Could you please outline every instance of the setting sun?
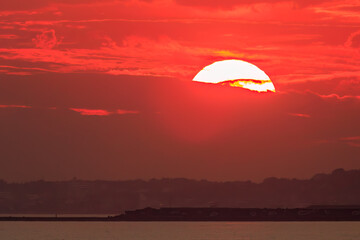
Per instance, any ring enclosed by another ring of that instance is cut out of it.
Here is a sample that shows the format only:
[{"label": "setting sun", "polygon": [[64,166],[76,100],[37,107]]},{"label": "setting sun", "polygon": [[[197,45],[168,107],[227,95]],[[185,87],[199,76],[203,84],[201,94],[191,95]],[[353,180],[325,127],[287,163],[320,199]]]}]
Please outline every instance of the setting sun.
[{"label": "setting sun", "polygon": [[193,81],[225,85],[233,87],[239,87],[247,89],[254,91],[263,92],[269,92],[267,91],[275,92],[275,88],[271,80],[267,74],[256,66],[252,64],[245,61],[239,60],[222,60],[224,61],[219,61],[207,66],[202,70],[194,77]]}]

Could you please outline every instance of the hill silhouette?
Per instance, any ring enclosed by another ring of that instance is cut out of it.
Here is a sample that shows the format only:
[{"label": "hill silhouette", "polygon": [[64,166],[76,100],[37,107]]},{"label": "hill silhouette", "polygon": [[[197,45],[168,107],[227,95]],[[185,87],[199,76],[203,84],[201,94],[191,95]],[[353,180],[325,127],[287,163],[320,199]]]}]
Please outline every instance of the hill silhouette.
[{"label": "hill silhouette", "polygon": [[192,180],[179,178],[175,179],[163,179],[120,181],[92,181],[78,180],[51,182],[42,180],[33,182],[19,183],[8,183],[0,180],[0,213],[45,213],[58,214],[71,213],[92,214],[99,213],[114,214],[129,210],[151,207],[155,208],[166,207],[220,207],[253,208],[285,208],[306,207],[310,205],[360,205],[360,170],[348,170],[338,169],[329,174],[317,174],[310,179],[302,180],[295,179],[269,178],[260,183],[256,183],[249,181],[223,182],[213,182],[205,180]]}]

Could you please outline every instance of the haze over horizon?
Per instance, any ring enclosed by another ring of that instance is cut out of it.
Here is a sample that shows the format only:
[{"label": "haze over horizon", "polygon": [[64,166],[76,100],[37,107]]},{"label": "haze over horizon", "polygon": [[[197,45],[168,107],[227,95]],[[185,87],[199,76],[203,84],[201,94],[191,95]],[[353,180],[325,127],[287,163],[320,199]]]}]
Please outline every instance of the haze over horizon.
[{"label": "haze over horizon", "polygon": [[276,180],[303,181],[310,180],[317,177],[332,174],[335,172],[353,172],[360,171],[360,169],[350,169],[338,168],[328,172],[318,172],[307,177],[300,178],[292,177],[288,177],[268,176],[260,180],[256,181],[249,179],[235,179],[231,180],[225,179],[215,180],[200,178],[196,179],[196,178],[172,177],[147,178],[147,179],[136,178],[132,179],[105,179],[107,178],[101,179],[84,179],[74,176],[68,179],[33,179],[21,181],[7,181],[6,179],[0,178],[0,182],[1,181],[8,184],[22,184],[38,182],[57,182],[78,181],[91,182],[95,181],[114,182],[123,182],[142,181],[146,182],[151,181],[174,180],[204,181],[216,183],[220,183],[243,182],[250,182],[256,184],[260,184],[265,182],[269,180],[278,179]]},{"label": "haze over horizon", "polygon": [[199,181],[179,178],[175,179],[152,179],[148,181],[141,180],[123,181],[90,181],[75,179],[68,181],[41,181],[18,183],[7,183],[0,180],[0,214],[30,213],[35,214],[51,214],[55,213],[62,214],[70,213],[95,214],[117,214],[126,210],[149,208],[180,207],[193,207],[253,208],[303,208],[316,205],[329,206],[359,206],[360,194],[358,190],[360,186],[360,170],[351,170],[337,169],[328,174],[317,174],[307,180],[268,178],[259,184],[248,181],[222,182],[215,182],[203,180]]}]

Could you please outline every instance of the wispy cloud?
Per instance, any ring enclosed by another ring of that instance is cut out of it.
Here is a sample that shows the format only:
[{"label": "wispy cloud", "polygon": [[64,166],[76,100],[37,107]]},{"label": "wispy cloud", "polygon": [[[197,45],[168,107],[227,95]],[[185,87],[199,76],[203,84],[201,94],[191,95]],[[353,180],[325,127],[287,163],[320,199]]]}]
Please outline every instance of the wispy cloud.
[{"label": "wispy cloud", "polygon": [[345,46],[348,47],[360,47],[360,30],[355,32],[354,32],[350,35],[345,43]]},{"label": "wispy cloud", "polygon": [[356,147],[360,147],[360,136],[355,136],[353,137],[346,137],[340,138],[340,141],[344,142],[351,146]]},{"label": "wispy cloud", "polygon": [[11,34],[0,34],[0,39],[16,39],[19,37],[17,35]]},{"label": "wispy cloud", "polygon": [[300,113],[289,113],[290,116],[298,117],[303,118],[309,118],[312,117],[308,114]]},{"label": "wispy cloud", "polygon": [[102,109],[94,109],[76,108],[70,108],[70,110],[80,113],[81,115],[88,116],[107,116],[115,114],[116,115],[134,114],[138,114],[139,112],[140,111],[128,110],[124,110],[120,109],[113,111],[106,110]]},{"label": "wispy cloud", "polygon": [[33,108],[31,106],[21,105],[0,105],[0,108]]}]

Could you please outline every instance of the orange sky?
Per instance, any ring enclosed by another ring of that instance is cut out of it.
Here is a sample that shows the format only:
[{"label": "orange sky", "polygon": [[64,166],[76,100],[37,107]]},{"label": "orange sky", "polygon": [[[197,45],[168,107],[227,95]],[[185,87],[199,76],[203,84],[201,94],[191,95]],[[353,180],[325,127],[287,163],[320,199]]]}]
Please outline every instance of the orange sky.
[{"label": "orange sky", "polygon": [[[331,171],[335,168],[360,168],[360,146],[360,1],[354,0],[313,1],[247,0],[197,0],[14,0],[1,3],[0,10],[0,106],[1,137],[0,173],[5,179],[16,180],[85,178],[90,179],[119,179],[175,177],[204,178],[214,180],[259,180],[269,176],[305,178],[317,172]],[[204,66],[223,59],[241,59],[257,65],[269,75],[278,91],[274,94],[255,94],[242,89],[233,89],[190,82]]]}]

